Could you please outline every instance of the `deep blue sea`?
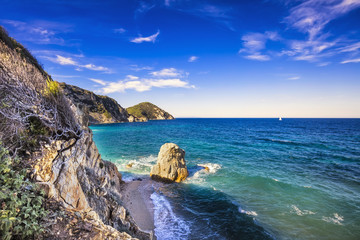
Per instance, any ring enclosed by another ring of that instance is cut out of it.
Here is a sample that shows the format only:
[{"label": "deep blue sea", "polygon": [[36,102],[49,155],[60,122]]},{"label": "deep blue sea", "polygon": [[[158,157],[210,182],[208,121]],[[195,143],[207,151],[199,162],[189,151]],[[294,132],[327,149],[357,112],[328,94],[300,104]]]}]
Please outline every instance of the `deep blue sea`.
[{"label": "deep blue sea", "polygon": [[[103,159],[112,161],[117,165],[125,180],[130,180],[134,177],[148,175],[161,146],[165,143],[172,142],[177,144],[187,152],[185,157],[190,174],[189,178],[183,183],[165,185],[151,196],[155,207],[155,233],[159,239],[325,239],[360,240],[360,119],[284,119],[280,121],[276,119],[177,119],[166,121],[151,121],[143,123],[126,123],[92,126],[95,141]],[[208,166],[210,171],[203,170],[202,166]],[[130,163],[134,164],[130,169],[125,166]]]}]

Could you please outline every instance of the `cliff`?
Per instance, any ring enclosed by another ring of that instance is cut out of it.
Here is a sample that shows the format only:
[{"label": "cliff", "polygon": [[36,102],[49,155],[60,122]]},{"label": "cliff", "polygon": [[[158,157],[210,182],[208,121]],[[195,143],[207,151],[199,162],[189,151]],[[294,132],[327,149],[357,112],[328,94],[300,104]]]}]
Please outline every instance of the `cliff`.
[{"label": "cliff", "polygon": [[134,116],[139,119],[141,119],[145,121],[150,120],[171,120],[175,118],[172,115],[153,104],[149,102],[143,102],[134,106],[127,108],[128,113]]},{"label": "cliff", "polygon": [[123,108],[113,99],[109,97],[95,94],[93,92],[80,88],[76,86],[70,85],[63,83],[59,83],[60,87],[62,88],[64,93],[74,104],[79,105],[86,108],[85,112],[86,111],[89,115],[89,124],[113,123],[122,122],[128,122],[128,119],[130,116],[127,111]]},{"label": "cliff", "polygon": [[[99,100],[103,107],[112,110],[111,119],[126,120],[127,114],[113,99],[105,99],[88,93],[84,99],[75,100],[75,96],[64,93],[59,86],[42,68],[25,48],[7,35],[6,31],[0,26],[0,140],[11,156],[20,158],[20,167],[27,170],[27,181],[34,182],[45,191],[47,199],[44,204],[49,213],[46,218],[41,220],[48,226],[41,237],[45,239],[135,239],[151,239],[151,234],[140,231],[121,200],[122,177],[115,165],[102,159],[92,138],[92,133],[88,127],[88,122],[93,116],[84,113],[85,109],[79,104],[90,96],[90,105]],[[76,91],[82,91],[74,87],[70,87]],[[7,206],[2,204],[3,208]]]}]

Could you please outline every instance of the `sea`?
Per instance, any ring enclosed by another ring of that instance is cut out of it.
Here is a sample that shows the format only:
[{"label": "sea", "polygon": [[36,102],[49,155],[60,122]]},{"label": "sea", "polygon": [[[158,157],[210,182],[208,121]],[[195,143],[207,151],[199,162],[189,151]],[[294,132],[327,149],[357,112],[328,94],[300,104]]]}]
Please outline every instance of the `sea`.
[{"label": "sea", "polygon": [[190,175],[183,183],[165,184],[160,188],[155,189],[151,197],[154,207],[155,234],[159,240],[170,239],[314,239],[360,240],[360,119],[281,119],[215,119],[180,118],[173,120],[163,120],[134,123],[123,123],[91,126],[96,144],[103,158],[116,164],[126,181],[149,176],[152,165],[156,163],[158,153],[162,145],[171,141],[186,151],[185,159]]}]

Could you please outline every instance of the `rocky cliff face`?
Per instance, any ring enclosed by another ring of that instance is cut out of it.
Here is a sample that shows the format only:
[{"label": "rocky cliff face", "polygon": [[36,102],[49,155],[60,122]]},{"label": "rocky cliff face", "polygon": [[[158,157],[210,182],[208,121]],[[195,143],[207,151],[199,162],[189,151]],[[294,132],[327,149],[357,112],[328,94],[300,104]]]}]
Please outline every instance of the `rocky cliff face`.
[{"label": "rocky cliff face", "polygon": [[[132,236],[141,239],[149,239],[151,235],[141,232],[132,218],[124,207],[121,199],[120,201],[122,184],[121,175],[116,166],[112,163],[101,159],[101,157],[95,144],[92,139],[92,133],[87,127],[87,122],[81,122],[83,129],[83,134],[79,139],[61,140],[53,141],[41,147],[41,150],[36,153],[37,157],[34,166],[33,178],[40,184],[49,197],[62,203],[66,209],[77,212],[81,214],[96,227],[100,230],[96,236],[100,239],[132,239]],[[77,119],[86,120],[82,111],[77,108],[72,104],[71,108],[74,112]]]},{"label": "rocky cliff face", "polygon": [[123,108],[113,99],[109,97],[95,94],[93,92],[71,85],[63,83],[60,83],[61,88],[62,88],[65,95],[76,105],[80,105],[84,110],[88,112],[89,118],[89,124],[113,123],[122,122],[129,122],[128,118],[130,117],[130,121],[135,121],[136,119],[130,116],[127,111]]},{"label": "rocky cliff face", "polygon": [[126,109],[128,113],[134,116],[139,119],[144,120],[142,121],[153,120],[171,120],[175,118],[170,114],[157,106],[149,102],[144,102],[128,108]]},{"label": "rocky cliff face", "polygon": [[[61,210],[75,215],[84,222],[83,227],[89,235],[81,235],[94,239],[151,239],[150,234],[141,232],[120,200],[122,183],[121,176],[117,168],[113,163],[102,160],[97,148],[92,139],[92,133],[88,126],[89,115],[84,112],[85,108],[75,100],[75,96],[64,97],[58,86],[41,67],[28,51],[14,40],[8,37],[5,31],[0,27],[0,127],[0,141],[10,150],[13,155],[17,155],[21,158],[24,165],[30,166],[31,173],[29,177],[45,190],[47,197],[62,206]],[[114,103],[112,99],[100,99],[100,103],[107,109],[108,105],[114,106],[113,112],[118,112],[116,116],[110,116],[113,118],[126,120],[126,111]],[[63,230],[67,232],[67,239],[76,239],[72,227],[74,222],[62,217],[60,221],[64,222]],[[98,98],[90,93],[86,95],[85,100],[89,98],[89,104],[93,104]],[[60,239],[56,236],[50,236],[49,239]],[[56,209],[49,209],[56,215]],[[60,218],[53,221],[58,223]]]}]

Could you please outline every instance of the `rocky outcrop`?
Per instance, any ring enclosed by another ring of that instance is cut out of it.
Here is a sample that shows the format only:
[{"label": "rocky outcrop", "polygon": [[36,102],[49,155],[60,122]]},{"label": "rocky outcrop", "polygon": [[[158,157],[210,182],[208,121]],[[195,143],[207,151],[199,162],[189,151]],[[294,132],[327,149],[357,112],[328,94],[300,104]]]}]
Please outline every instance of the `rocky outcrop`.
[{"label": "rocky outcrop", "polygon": [[157,106],[149,102],[144,102],[128,108],[126,109],[128,113],[132,115],[142,121],[153,120],[171,120],[175,118],[170,114]]},{"label": "rocky outcrop", "polygon": [[[150,235],[139,230],[131,216],[128,213],[120,199],[121,195],[120,189],[122,184],[121,175],[116,167],[113,163],[102,160],[95,144],[92,139],[92,132],[86,127],[87,123],[82,123],[83,129],[83,133],[80,139],[71,139],[67,141],[59,140],[44,145],[34,166],[33,177],[45,191],[49,197],[63,203],[65,208],[84,214],[93,221],[106,229],[113,229],[112,232],[120,231],[125,233],[126,239],[131,239],[132,236],[142,239],[149,239]],[[82,116],[82,112],[72,104],[72,107],[77,119],[87,119]]]},{"label": "rocky outcrop", "polygon": [[[81,108],[88,112],[90,125],[95,124],[110,123],[125,122],[129,122],[128,118],[131,117],[126,110],[119,105],[116,100],[106,96],[98,95],[90,91],[71,85],[63,83],[59,83],[60,87],[62,88],[65,95],[76,105],[81,105]],[[136,121],[135,117],[134,119],[130,121]]]},{"label": "rocky outcrop", "polygon": [[[81,219],[81,223],[76,231],[84,231],[84,239],[151,239],[150,234],[140,231],[121,200],[121,188],[123,183],[119,171],[115,165],[102,159],[92,138],[92,133],[88,126],[89,116],[86,112],[87,108],[80,103],[86,98],[94,104],[99,99],[90,93],[80,101],[75,100],[74,95],[66,97],[59,91],[58,86],[39,65],[33,64],[36,60],[14,40],[8,37],[6,32],[0,26],[0,100],[1,104],[0,119],[0,139],[13,154],[19,156],[24,166],[28,169],[31,180],[36,182],[45,192],[48,198],[59,204],[66,212],[76,216],[71,221],[62,217],[63,225],[58,225],[59,228],[70,226]],[[128,116],[117,106],[109,102],[118,109],[112,109],[119,112],[119,118]],[[74,239],[74,232],[64,231],[71,236],[63,239]],[[53,213],[60,214],[63,210],[51,209]],[[107,106],[107,100],[100,101],[103,106]],[[58,239],[60,238],[50,236],[49,239]]]},{"label": "rocky outcrop", "polygon": [[157,164],[153,166],[150,173],[150,177],[155,180],[166,182],[180,182],[186,179],[188,175],[188,171],[186,166],[185,157],[185,151],[177,145],[173,143],[166,143],[161,147],[158,156]]}]

